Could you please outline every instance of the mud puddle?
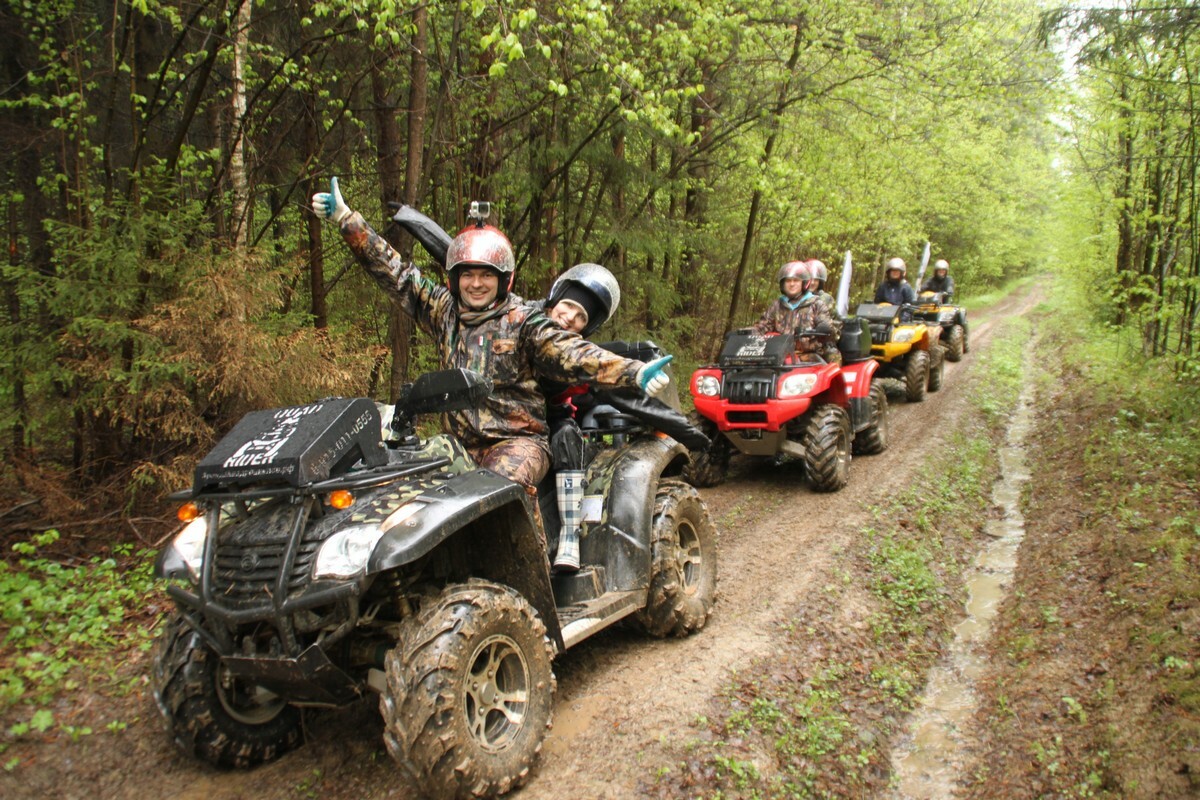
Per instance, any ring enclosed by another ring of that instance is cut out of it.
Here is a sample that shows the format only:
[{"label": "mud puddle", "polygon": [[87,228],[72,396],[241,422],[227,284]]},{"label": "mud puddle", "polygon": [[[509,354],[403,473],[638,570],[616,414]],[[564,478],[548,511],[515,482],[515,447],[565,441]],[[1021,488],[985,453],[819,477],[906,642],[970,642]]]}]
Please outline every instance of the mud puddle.
[{"label": "mud puddle", "polygon": [[966,616],[955,628],[955,637],[941,663],[931,671],[925,693],[918,701],[907,732],[892,753],[894,800],[913,800],[953,796],[963,752],[962,732],[978,704],[973,687],[984,669],[984,647],[995,616],[1008,591],[1016,565],[1018,549],[1025,534],[1024,518],[1019,507],[1023,487],[1030,477],[1025,457],[1025,440],[1032,423],[1028,391],[1021,396],[1010,423],[1005,444],[1000,453],[1001,477],[993,487],[992,503],[1003,510],[1001,518],[989,521],[984,529],[989,540],[965,578],[969,596],[965,609]]}]

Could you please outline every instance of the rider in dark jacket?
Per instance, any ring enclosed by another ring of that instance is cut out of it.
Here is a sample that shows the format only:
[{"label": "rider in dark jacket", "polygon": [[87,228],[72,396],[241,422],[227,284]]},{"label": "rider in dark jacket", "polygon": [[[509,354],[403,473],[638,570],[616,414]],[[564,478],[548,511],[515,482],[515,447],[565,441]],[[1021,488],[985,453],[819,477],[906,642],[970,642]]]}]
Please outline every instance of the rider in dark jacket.
[{"label": "rider in dark jacket", "polygon": [[885,279],[877,287],[874,298],[875,303],[889,303],[895,305],[913,304],[916,300],[916,293],[911,285],[905,280],[906,270],[905,262],[900,258],[896,257],[888,260],[885,271]]},{"label": "rider in dark jacket", "polygon": [[925,281],[921,288],[922,292],[930,291],[944,294],[946,302],[951,302],[955,289],[954,279],[948,274],[949,266],[947,261],[939,258],[934,265],[934,275]]}]

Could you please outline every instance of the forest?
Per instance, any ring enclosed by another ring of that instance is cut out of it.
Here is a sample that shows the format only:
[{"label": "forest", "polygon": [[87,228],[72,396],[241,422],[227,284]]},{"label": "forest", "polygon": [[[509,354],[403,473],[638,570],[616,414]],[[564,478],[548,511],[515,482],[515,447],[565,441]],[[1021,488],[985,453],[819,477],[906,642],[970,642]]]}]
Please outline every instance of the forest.
[{"label": "forest", "polygon": [[559,271],[582,260],[603,263],[617,274],[625,295],[610,338],[651,338],[677,357],[677,374],[712,355],[724,332],[751,319],[774,295],[774,270],[793,258],[821,258],[838,280],[846,252],[853,258],[854,295],[868,294],[887,258],[900,255],[914,267],[925,243],[945,260],[967,298],[1022,275],[1057,271],[1086,287],[1099,319],[1136,332],[1137,358],[1163,359],[1182,383],[1194,385],[1200,258],[1197,193],[1197,10],[1146,2],[1054,7],[1024,0],[927,0],[923,2],[700,0],[600,2],[347,0],[74,3],[63,0],[21,0],[0,9],[2,175],[8,256],[0,270],[0,418],[5,522],[24,532],[103,519],[145,540],[138,521],[166,492],[183,487],[196,456],[245,411],[333,395],[394,399],[401,384],[433,364],[431,351],[308,208],[308,198],[337,174],[349,203],[417,262],[424,256],[389,223],[391,202],[408,203],[455,232],[471,200],[489,200],[518,254],[517,293],[540,298]]}]

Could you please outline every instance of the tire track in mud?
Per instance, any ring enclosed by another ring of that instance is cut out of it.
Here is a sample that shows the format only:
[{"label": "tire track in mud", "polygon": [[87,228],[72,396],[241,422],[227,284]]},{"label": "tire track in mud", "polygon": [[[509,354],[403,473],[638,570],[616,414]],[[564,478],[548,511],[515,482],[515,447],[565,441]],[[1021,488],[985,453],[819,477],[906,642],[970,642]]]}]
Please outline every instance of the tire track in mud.
[{"label": "tire track in mud", "polygon": [[701,490],[720,532],[718,601],[706,629],[688,639],[659,641],[621,630],[604,633],[564,654],[555,664],[559,678],[553,729],[547,739],[538,776],[514,796],[529,799],[626,798],[637,795],[639,785],[651,781],[654,767],[668,763],[665,742],[679,745],[698,733],[691,722],[709,711],[710,701],[722,691],[731,673],[771,654],[776,628],[803,598],[836,578],[832,573],[833,555],[848,544],[852,535],[870,522],[873,503],[901,489],[927,449],[937,448],[954,429],[966,405],[967,386],[980,351],[986,349],[998,319],[1029,313],[1037,299],[1029,289],[1005,299],[971,325],[970,351],[959,364],[947,363],[943,387],[920,403],[892,402],[891,447],[881,455],[853,458],[848,486],[835,494],[815,494],[804,484],[800,470],[749,465],[736,457],[729,481],[717,488]]}]

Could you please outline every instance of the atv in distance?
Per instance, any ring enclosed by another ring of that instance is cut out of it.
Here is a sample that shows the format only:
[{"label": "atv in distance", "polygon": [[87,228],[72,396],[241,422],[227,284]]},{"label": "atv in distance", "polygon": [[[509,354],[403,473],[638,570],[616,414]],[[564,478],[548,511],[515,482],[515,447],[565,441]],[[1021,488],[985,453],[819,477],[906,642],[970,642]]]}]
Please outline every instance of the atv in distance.
[{"label": "atv in distance", "polygon": [[717,363],[696,369],[691,381],[697,426],[713,440],[709,449],[694,453],[684,476],[694,485],[708,488],[725,480],[732,452],[774,459],[786,456],[802,460],[808,481],[817,492],[839,491],[848,482],[851,453],[870,454],[882,452],[888,445],[888,405],[885,391],[872,380],[879,365],[870,357],[869,336],[864,323],[849,319],[838,346],[844,357],[844,365],[796,360],[794,335],[760,335],[747,328],[728,333]]},{"label": "atv in distance", "polygon": [[917,403],[925,398],[926,392],[938,392],[942,383],[945,354],[940,344],[941,328],[935,323],[929,323],[915,316],[915,307],[907,305],[880,304],[860,304],[856,311],[857,318],[867,321],[870,331],[872,356],[880,363],[879,378],[900,380],[906,400]]},{"label": "atv in distance", "polygon": [[935,323],[941,327],[940,340],[945,351],[945,359],[951,362],[959,362],[965,353],[969,352],[968,332],[965,307],[952,305],[947,295],[941,292],[923,291],[918,296],[913,316],[930,323]]},{"label": "atv in distance", "polygon": [[362,399],[327,399],[304,406],[250,413],[199,463],[180,518],[190,520],[158,557],[156,568],[176,606],[158,639],[153,658],[153,691],[171,737],[185,753],[223,767],[252,767],[302,744],[304,708],[351,705],[369,692],[378,693],[386,746],[395,761],[400,795],[439,798],[483,797],[506,793],[527,781],[551,721],[555,683],[551,659],[585,638],[626,617],[655,636],[686,635],[703,627],[712,607],[716,576],[715,529],[695,489],[676,479],[688,457],[680,444],[618,418],[597,420],[593,436],[611,439],[588,467],[582,570],[576,575],[552,577],[534,500],[520,485],[475,465],[456,439],[441,435],[422,440],[415,432],[417,414],[474,407],[490,390],[490,384],[471,372],[452,370],[420,376],[393,409]]}]

